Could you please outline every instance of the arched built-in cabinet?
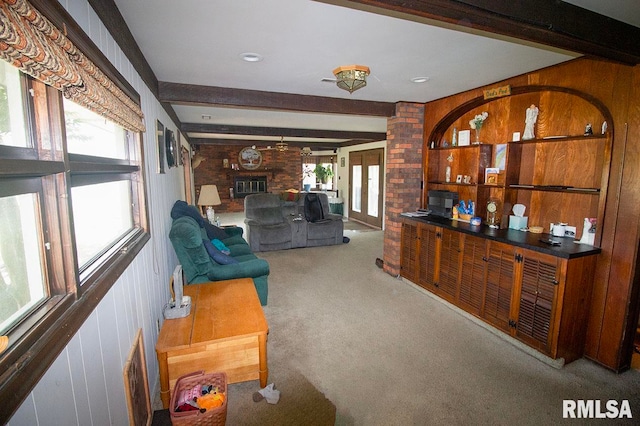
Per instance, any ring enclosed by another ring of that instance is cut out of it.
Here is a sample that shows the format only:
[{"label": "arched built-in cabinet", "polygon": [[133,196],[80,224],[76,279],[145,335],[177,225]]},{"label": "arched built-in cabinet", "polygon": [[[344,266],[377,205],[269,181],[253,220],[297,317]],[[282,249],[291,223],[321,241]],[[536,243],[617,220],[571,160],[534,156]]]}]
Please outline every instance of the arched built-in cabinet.
[{"label": "arched built-in cabinet", "polygon": [[[545,86],[512,87],[510,96],[491,99],[477,98],[455,108],[442,119],[425,138],[424,193],[432,189],[443,189],[457,192],[460,199],[475,201],[477,208],[476,214],[484,219],[486,212],[486,203],[490,198],[501,202],[501,227],[507,227],[511,207],[517,203],[525,205],[529,226],[542,226],[545,232],[549,232],[549,224],[561,222],[576,226],[577,238],[581,237],[584,218],[596,218],[596,224],[602,224],[609,177],[614,124],[607,108],[589,95],[565,88]],[[472,139],[470,146],[451,146],[454,131],[469,129],[469,121],[476,115],[486,111],[489,115],[481,129],[481,145],[475,145]],[[513,134],[524,130],[526,109],[533,104],[539,108],[534,140],[513,141]],[[498,183],[488,184],[483,173],[487,167],[496,167],[499,162],[495,154],[505,155],[502,164],[504,176]],[[457,175],[472,177],[470,183],[456,182]],[[451,182],[445,182],[445,170],[448,164],[451,168]],[[586,124],[591,124],[593,135],[584,136]],[[594,245],[599,245],[601,234],[599,226]]]},{"label": "arched built-in cabinet", "polygon": [[[424,200],[432,189],[458,192],[459,199],[475,201],[477,208],[476,215],[485,218],[487,201],[491,199],[501,207],[501,230],[437,217],[403,217],[401,244],[401,275],[546,355],[569,362],[583,356],[589,307],[601,231],[596,232],[595,246],[574,243],[574,238],[561,238],[558,246],[548,245],[550,223],[566,222],[577,227],[575,239],[581,239],[583,218],[594,218],[602,225],[608,185],[614,124],[608,109],[588,95],[570,89],[544,86],[511,88],[511,95],[492,99],[477,98],[454,108],[444,116],[425,138],[424,155]],[[481,130],[479,144],[474,144],[473,132],[469,146],[452,146],[454,127],[457,131],[469,129],[469,120],[486,111],[488,116]],[[526,205],[530,226],[542,226],[543,234],[507,229],[511,206],[517,203]],[[539,108],[534,140],[512,141],[514,132],[524,132],[526,109],[533,104]],[[491,182],[485,181],[485,169],[499,165],[504,168],[498,178]],[[591,124],[593,134],[584,136],[586,124]],[[457,175],[468,176],[467,182],[456,180]],[[446,179],[446,166],[451,167],[450,180]]]}]

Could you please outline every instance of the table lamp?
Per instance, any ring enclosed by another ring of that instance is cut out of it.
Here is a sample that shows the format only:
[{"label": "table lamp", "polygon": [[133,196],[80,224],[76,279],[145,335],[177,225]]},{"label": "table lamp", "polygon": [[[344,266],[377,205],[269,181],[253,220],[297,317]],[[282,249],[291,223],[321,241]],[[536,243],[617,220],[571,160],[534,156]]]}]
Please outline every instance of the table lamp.
[{"label": "table lamp", "polygon": [[215,224],[215,218],[213,206],[221,205],[221,202],[216,185],[202,185],[201,187],[200,194],[198,200],[198,206],[206,206],[206,215],[208,220],[210,224]]}]

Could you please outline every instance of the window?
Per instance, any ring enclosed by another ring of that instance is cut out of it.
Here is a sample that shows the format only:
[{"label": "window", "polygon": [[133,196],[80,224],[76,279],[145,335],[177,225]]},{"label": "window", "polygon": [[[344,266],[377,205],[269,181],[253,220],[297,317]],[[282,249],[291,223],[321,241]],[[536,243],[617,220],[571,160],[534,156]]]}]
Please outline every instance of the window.
[{"label": "window", "polygon": [[[107,61],[102,53],[66,12],[62,7],[36,2],[42,11],[26,0],[17,0],[0,11],[3,29],[0,33],[0,139],[0,333],[8,338],[9,345],[0,353],[0,400],[5,402],[2,413],[11,412],[33,387],[149,239],[145,201],[141,135],[145,127],[138,93]],[[9,9],[18,10],[22,18],[16,19]],[[21,74],[14,64],[33,77]]]},{"label": "window", "polygon": [[[0,356],[0,371],[7,371],[19,360],[34,382],[58,353],[51,348],[66,346],[71,330],[77,330],[106,292],[148,239],[140,161],[142,149],[140,136],[62,97],[61,92],[21,73],[9,64],[0,60],[0,334],[9,336],[10,345]],[[10,388],[5,382],[0,382],[0,393]],[[68,327],[54,326],[62,321]],[[23,381],[25,373],[17,376]]]},{"label": "window", "polygon": [[0,334],[5,334],[22,317],[26,315],[48,296],[48,288],[46,284],[46,275],[44,267],[44,251],[40,239],[42,231],[38,206],[39,194],[32,192],[0,197]]},{"label": "window", "polygon": [[23,147],[28,147],[27,143],[24,105],[23,94],[23,90],[20,73],[17,69],[4,61],[0,61],[0,145]]}]

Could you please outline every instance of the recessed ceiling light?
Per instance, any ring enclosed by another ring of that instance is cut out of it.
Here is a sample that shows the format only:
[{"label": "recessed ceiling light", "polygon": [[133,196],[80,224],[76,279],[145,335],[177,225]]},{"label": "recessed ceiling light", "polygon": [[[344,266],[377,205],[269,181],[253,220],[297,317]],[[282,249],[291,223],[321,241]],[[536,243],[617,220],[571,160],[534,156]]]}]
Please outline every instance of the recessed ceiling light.
[{"label": "recessed ceiling light", "polygon": [[417,77],[411,78],[411,81],[414,83],[424,83],[428,81],[429,81],[430,78],[425,76],[421,77]]},{"label": "recessed ceiling light", "polygon": [[263,60],[263,59],[262,55],[256,53],[246,52],[248,53],[243,53],[240,55],[243,60],[249,62],[258,62]]}]

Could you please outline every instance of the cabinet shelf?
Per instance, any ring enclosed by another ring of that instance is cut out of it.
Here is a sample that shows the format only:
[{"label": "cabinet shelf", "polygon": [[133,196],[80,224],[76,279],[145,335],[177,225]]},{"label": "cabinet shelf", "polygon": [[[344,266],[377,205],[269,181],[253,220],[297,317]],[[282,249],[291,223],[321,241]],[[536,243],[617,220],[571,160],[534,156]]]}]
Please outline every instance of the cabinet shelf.
[{"label": "cabinet shelf", "polygon": [[607,138],[608,134],[600,135],[592,135],[588,136],[580,135],[560,136],[554,137],[554,136],[532,139],[528,140],[514,141],[509,141],[508,144],[516,144],[520,145],[525,144],[546,143],[550,143],[563,142],[575,140],[583,140],[587,141],[592,140],[602,140]]},{"label": "cabinet shelf", "polygon": [[[469,183],[469,184],[453,182],[448,182],[436,180],[434,181],[428,181],[427,183],[430,185],[447,185],[465,187],[492,188],[505,188],[505,185],[501,184],[496,184],[474,183]],[[511,185],[516,189],[522,189],[520,188],[515,188],[519,185]]]},{"label": "cabinet shelf", "polygon": [[461,146],[457,145],[456,146],[452,146],[450,145],[445,147],[439,146],[430,149],[435,151],[442,150],[460,150],[476,148],[484,145],[488,145],[489,144],[477,143],[473,143],[475,144]]},{"label": "cabinet shelf", "polygon": [[525,190],[536,191],[559,192],[577,193],[581,193],[595,195],[600,195],[600,188],[584,188],[580,187],[560,186],[556,186],[532,185],[516,184],[512,184],[507,186],[510,189]]}]

